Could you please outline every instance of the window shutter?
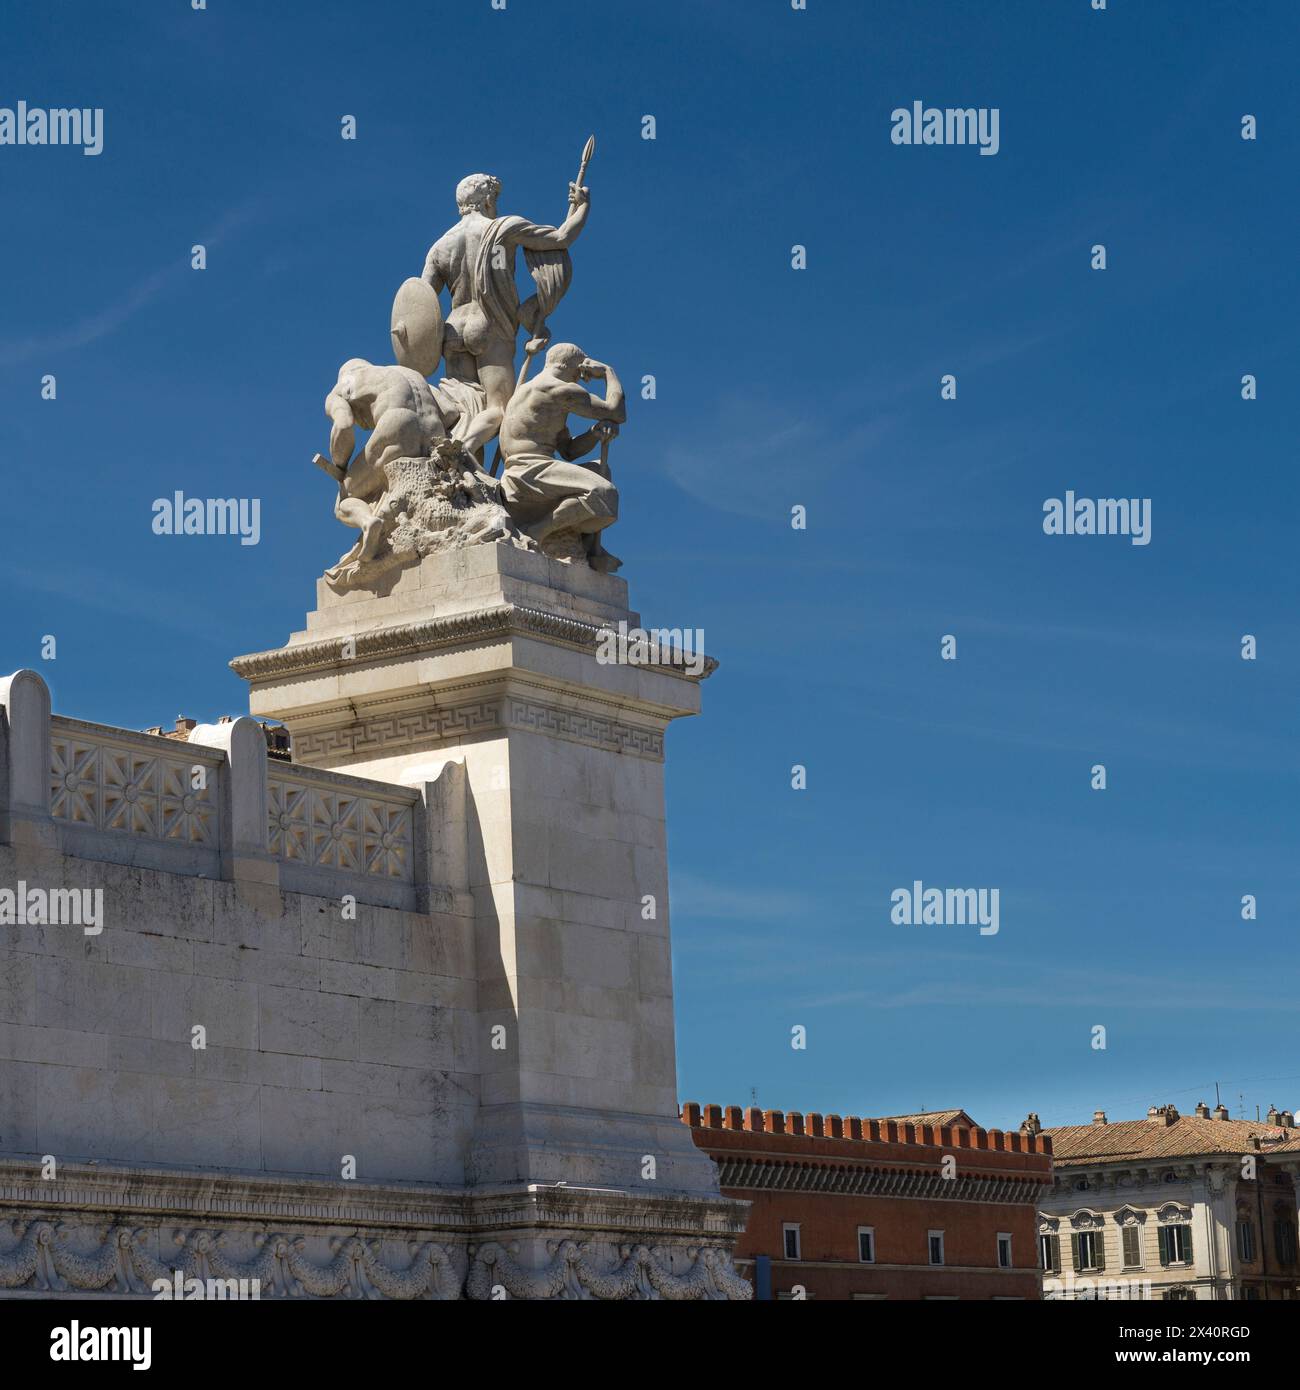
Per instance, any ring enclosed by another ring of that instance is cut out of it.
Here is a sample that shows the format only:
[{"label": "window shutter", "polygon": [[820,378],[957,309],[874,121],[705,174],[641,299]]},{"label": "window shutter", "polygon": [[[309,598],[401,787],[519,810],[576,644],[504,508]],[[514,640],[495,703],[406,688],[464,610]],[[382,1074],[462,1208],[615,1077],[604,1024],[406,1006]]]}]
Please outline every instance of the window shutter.
[{"label": "window shutter", "polygon": [[1050,1237],[1050,1249],[1053,1271],[1059,1271],[1061,1268],[1061,1261],[1060,1238],[1058,1234],[1055,1234]]},{"label": "window shutter", "polygon": [[1135,1267],[1140,1265],[1140,1251],[1139,1228],[1133,1224],[1122,1227],[1123,1253],[1123,1261],[1126,1266]]},{"label": "window shutter", "polygon": [[1075,1272],[1082,1271],[1082,1266],[1080,1248],[1080,1237],[1078,1233],[1071,1233],[1071,1239],[1073,1268]]},{"label": "window shutter", "polygon": [[1159,1251],[1160,1264],[1167,1267],[1170,1262],[1168,1230],[1165,1226],[1158,1227]]},{"label": "window shutter", "polygon": [[1186,1260],[1190,1265],[1193,1261],[1193,1248],[1192,1225],[1189,1223],[1183,1226],[1184,1255]]},{"label": "window shutter", "polygon": [[1102,1228],[1095,1231],[1093,1241],[1095,1256],[1095,1268],[1100,1271],[1105,1271],[1105,1232]]}]

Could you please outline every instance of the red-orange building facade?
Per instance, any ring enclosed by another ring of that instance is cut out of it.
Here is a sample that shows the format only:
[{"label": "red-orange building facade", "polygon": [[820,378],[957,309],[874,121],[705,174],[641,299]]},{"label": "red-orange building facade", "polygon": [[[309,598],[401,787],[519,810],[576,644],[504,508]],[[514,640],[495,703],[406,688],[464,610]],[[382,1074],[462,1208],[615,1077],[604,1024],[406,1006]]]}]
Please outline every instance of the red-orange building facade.
[{"label": "red-orange building facade", "polygon": [[1036,1299],[1040,1297],[1036,1206],[1051,1181],[1051,1143],[1046,1135],[980,1129],[961,1110],[872,1120],[686,1103],[680,1112],[696,1143],[718,1163],[723,1193],[751,1203],[746,1231],[736,1246],[736,1266],[763,1297],[769,1284],[772,1298],[855,1299]]}]

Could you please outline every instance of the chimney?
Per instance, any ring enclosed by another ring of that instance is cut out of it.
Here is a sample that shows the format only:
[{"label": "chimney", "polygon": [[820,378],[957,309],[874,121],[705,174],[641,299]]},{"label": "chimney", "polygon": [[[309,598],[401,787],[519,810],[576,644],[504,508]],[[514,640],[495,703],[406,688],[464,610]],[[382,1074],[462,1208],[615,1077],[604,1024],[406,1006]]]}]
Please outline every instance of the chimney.
[{"label": "chimney", "polygon": [[1159,1107],[1153,1105],[1149,1107],[1147,1114],[1147,1119],[1152,1122],[1163,1121],[1163,1114]]},{"label": "chimney", "polygon": [[1020,1128],[1021,1134],[1036,1135],[1041,1133],[1042,1128],[1039,1116],[1036,1112],[1030,1112]]},{"label": "chimney", "polygon": [[1171,1104],[1167,1104],[1161,1107],[1153,1106],[1148,1108],[1147,1120],[1167,1126],[1171,1125],[1180,1118],[1176,1107]]},{"label": "chimney", "polygon": [[1226,1121],[1230,1118],[1228,1109],[1225,1104],[1220,1103],[1215,1109],[1213,1113],[1213,1119]]},{"label": "chimney", "polygon": [[1194,1113],[1197,1118],[1210,1118],[1209,1106],[1202,1101],[1197,1103]]},{"label": "chimney", "polygon": [[175,722],[175,732],[179,734],[184,734],[188,735],[197,725],[197,720],[183,716],[178,715]]},{"label": "chimney", "polygon": [[1093,1125],[1105,1125],[1108,1123],[1106,1114],[1102,1109],[1094,1110]]},{"label": "chimney", "polygon": [[1294,1127],[1294,1116],[1292,1112],[1284,1110],[1280,1115],[1280,1123],[1283,1128],[1289,1129]]},{"label": "chimney", "polygon": [[1275,1106],[1271,1105],[1267,1113],[1265,1122],[1270,1125],[1277,1126],[1280,1121],[1279,1113]]}]

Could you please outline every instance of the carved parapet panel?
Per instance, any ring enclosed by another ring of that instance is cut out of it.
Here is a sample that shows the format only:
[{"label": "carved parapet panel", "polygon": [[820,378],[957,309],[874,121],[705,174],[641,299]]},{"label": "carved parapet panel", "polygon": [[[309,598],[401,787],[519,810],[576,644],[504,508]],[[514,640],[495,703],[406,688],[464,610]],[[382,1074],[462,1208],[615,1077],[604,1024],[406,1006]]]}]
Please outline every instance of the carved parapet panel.
[{"label": "carved parapet panel", "polygon": [[412,794],[369,787],[361,783],[337,785],[337,778],[322,784],[320,772],[295,768],[269,776],[268,839],[271,854],[281,860],[343,872],[413,882],[413,829],[416,797]]},{"label": "carved parapet panel", "polygon": [[221,788],[228,771],[222,751],[54,716],[48,756],[49,811],[65,852],[80,858],[103,859],[219,876],[222,843]]}]

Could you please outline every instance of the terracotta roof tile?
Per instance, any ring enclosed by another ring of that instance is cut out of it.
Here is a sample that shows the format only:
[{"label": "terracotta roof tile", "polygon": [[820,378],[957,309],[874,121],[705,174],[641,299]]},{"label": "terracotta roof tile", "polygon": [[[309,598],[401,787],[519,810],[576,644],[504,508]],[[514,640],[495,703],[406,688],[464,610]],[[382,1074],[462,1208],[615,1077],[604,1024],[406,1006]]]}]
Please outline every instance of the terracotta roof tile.
[{"label": "terracotta roof tile", "polygon": [[1042,1131],[1051,1137],[1055,1162],[1058,1167],[1089,1163],[1096,1164],[1126,1160],[1147,1160],[1215,1154],[1253,1152],[1255,1136],[1262,1140],[1259,1154],[1300,1151],[1300,1131],[1254,1121],[1222,1120],[1193,1116],[1181,1116],[1171,1123],[1151,1119],[1057,1127]]},{"label": "terracotta roof tile", "polygon": [[916,1125],[947,1126],[957,1125],[961,1127],[972,1128],[976,1127],[970,1116],[963,1109],[950,1109],[901,1115],[890,1115],[875,1118],[881,1121],[891,1121]]}]

